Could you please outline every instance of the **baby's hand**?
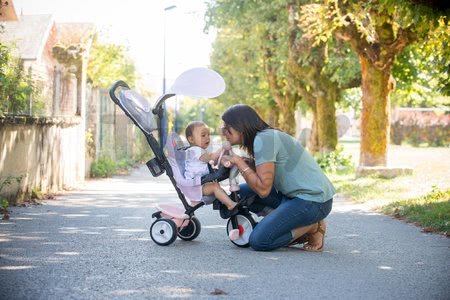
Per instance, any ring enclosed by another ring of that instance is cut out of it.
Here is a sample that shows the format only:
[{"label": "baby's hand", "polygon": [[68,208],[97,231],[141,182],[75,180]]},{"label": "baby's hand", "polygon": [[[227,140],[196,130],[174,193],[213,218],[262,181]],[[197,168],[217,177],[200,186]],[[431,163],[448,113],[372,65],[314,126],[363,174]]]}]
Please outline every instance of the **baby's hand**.
[{"label": "baby's hand", "polygon": [[232,149],[230,142],[226,141],[224,143],[223,141],[222,148],[223,150],[227,151],[231,151]]}]

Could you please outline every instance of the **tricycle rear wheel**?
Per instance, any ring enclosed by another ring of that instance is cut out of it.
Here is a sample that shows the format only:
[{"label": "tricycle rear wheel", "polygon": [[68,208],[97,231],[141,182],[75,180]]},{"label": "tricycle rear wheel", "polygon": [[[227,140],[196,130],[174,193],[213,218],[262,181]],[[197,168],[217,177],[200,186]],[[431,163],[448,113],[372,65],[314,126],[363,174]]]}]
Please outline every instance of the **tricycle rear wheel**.
[{"label": "tricycle rear wheel", "polygon": [[150,228],[150,236],[153,241],[157,244],[161,246],[166,246],[172,244],[176,240],[177,234],[177,227],[174,221],[170,219],[164,218],[159,218],[153,222]]}]

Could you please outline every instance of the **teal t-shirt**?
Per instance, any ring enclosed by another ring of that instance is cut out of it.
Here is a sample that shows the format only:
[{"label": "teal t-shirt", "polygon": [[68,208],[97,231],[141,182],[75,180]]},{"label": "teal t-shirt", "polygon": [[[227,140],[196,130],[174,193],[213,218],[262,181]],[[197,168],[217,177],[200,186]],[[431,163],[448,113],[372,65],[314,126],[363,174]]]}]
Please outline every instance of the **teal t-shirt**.
[{"label": "teal t-shirt", "polygon": [[267,129],[257,133],[254,142],[254,152],[255,164],[258,165],[269,162],[273,162],[275,166],[274,181],[274,188],[289,198],[297,197],[306,200],[318,202],[325,202],[333,197],[336,191],[332,184],[326,176],[310,153],[296,140],[291,136],[281,131],[271,129]]}]

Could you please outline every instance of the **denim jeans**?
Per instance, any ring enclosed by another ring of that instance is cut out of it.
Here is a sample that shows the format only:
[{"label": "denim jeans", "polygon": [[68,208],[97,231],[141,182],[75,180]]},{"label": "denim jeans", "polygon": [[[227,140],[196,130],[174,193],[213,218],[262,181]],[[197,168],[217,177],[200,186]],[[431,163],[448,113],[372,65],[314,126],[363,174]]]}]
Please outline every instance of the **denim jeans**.
[{"label": "denim jeans", "polygon": [[261,251],[268,251],[287,246],[293,238],[291,231],[296,228],[316,223],[326,217],[330,212],[332,208],[332,199],[322,203],[315,202],[297,198],[289,198],[273,189],[267,198],[261,198],[246,184],[241,184],[240,195],[243,198],[254,196],[255,200],[249,208],[253,213],[260,213],[267,207],[274,209],[270,214],[263,218],[257,225],[250,236],[249,243],[254,250]]}]

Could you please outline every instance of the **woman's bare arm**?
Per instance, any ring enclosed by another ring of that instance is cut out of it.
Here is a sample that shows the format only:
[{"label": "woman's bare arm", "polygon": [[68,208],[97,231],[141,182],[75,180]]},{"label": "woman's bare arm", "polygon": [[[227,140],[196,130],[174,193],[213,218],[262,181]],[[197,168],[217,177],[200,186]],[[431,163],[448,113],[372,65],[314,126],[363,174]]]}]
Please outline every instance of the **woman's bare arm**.
[{"label": "woman's bare arm", "polygon": [[269,162],[258,165],[255,170],[250,167],[244,159],[239,156],[235,155],[229,158],[232,163],[237,166],[242,175],[251,189],[257,193],[261,198],[265,198],[269,195],[271,191],[273,186],[274,174],[275,167],[273,162]]}]

